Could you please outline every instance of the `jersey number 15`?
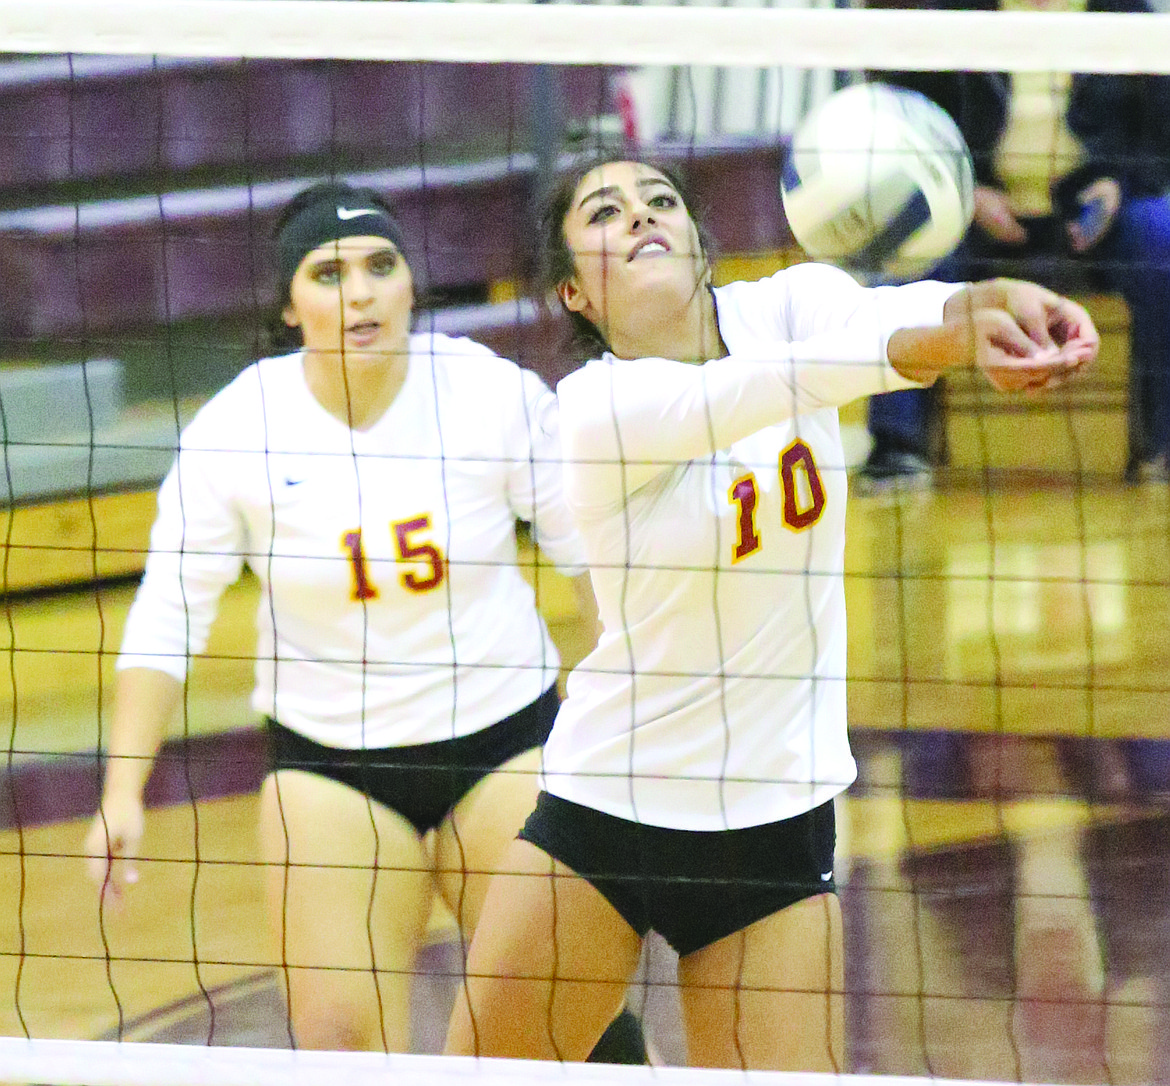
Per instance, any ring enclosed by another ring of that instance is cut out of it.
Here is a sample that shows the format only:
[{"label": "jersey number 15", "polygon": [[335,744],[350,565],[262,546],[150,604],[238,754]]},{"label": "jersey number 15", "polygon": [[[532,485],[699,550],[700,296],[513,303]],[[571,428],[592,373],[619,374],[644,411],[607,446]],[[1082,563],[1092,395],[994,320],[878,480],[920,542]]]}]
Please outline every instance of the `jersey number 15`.
[{"label": "jersey number 15", "polygon": [[[440,550],[431,542],[418,540],[417,534],[431,528],[429,515],[424,515],[391,524],[397,551],[397,560],[401,562],[426,563],[430,571],[420,576],[413,568],[400,574],[400,583],[410,591],[423,592],[434,589],[442,583],[445,573],[445,561]],[[362,534],[360,528],[346,532],[342,537],[342,547],[350,559],[353,578],[351,598],[357,601],[367,601],[378,598],[379,590],[369,577],[366,560],[362,547]]]}]

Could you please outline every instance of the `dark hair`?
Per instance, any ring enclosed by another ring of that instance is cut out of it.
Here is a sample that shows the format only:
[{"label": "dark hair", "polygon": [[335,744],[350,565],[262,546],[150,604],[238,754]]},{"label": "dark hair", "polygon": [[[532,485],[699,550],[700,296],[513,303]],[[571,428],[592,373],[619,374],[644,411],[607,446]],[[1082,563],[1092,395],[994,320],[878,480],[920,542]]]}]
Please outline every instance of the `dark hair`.
[{"label": "dark hair", "polygon": [[[389,218],[395,232],[390,238],[402,252],[396,211],[386,198],[371,188],[353,186],[341,181],[328,180],[316,183],[298,192],[280,211],[272,228],[271,235],[274,248],[280,250],[280,240],[289,224],[306,210],[323,201],[357,204],[377,208]],[[291,303],[291,274],[277,271],[277,301],[266,322],[268,349],[272,351],[291,351],[303,346],[303,337],[300,329],[286,324],[283,318],[284,309]]]},{"label": "dark hair", "polygon": [[[696,207],[693,191],[675,168],[620,148],[592,152],[580,158],[558,174],[541,197],[538,207],[539,284],[543,292],[554,291],[576,273],[575,259],[564,234],[564,222],[571,208],[573,196],[584,177],[597,168],[620,162],[635,162],[659,172],[679,194],[693,221],[703,257],[710,265],[713,249],[710,236]],[[581,314],[567,310],[562,303],[572,327],[568,348],[577,360],[595,358],[611,348],[594,324]]]}]

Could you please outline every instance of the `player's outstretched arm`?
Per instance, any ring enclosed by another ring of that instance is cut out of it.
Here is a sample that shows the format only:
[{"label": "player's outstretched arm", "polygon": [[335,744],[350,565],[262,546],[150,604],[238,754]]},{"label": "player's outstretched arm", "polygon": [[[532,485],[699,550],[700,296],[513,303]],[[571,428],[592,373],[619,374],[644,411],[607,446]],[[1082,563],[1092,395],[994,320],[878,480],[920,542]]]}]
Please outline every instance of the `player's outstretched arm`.
[{"label": "player's outstretched arm", "polygon": [[1094,353],[1099,345],[1099,336],[1091,318],[1085,309],[1077,303],[1035,283],[1009,278],[997,278],[969,284],[950,298],[944,306],[944,320],[960,319],[975,308],[1004,309],[1019,325],[1033,342],[1041,347],[1091,345]]},{"label": "player's outstretched arm", "polygon": [[956,293],[945,303],[942,324],[933,328],[906,328],[892,334],[888,348],[889,362],[905,377],[927,384],[949,369],[972,365],[980,368],[993,386],[1001,391],[1041,390],[1062,384],[1096,357],[1100,339],[1089,315],[1080,305],[1038,285],[1021,280],[997,279],[971,284]]},{"label": "player's outstretched arm", "polygon": [[180,701],[183,684],[169,674],[149,668],[128,668],[118,674],[101,805],[91,824],[85,843],[88,872],[101,891],[103,901],[120,906],[127,886],[137,881],[137,871],[133,863],[144,831],[143,793],[159,746]]}]

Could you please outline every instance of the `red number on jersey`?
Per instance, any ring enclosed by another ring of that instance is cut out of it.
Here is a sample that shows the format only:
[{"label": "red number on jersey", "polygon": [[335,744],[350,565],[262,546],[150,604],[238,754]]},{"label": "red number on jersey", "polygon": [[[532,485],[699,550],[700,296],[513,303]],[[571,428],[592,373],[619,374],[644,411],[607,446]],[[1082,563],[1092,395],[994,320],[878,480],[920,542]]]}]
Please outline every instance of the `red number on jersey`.
[{"label": "red number on jersey", "polygon": [[445,564],[441,552],[430,542],[412,543],[410,538],[413,534],[430,528],[429,516],[425,515],[393,524],[400,561],[423,560],[429,562],[430,570],[428,576],[420,577],[412,570],[401,574],[401,583],[410,590],[419,592],[431,590],[439,586],[443,580]]},{"label": "red number on jersey", "polygon": [[737,543],[734,551],[733,562],[737,562],[759,549],[761,545],[760,538],[756,528],[755,516],[758,494],[754,473],[749,473],[735,481],[729,489],[728,495],[730,502],[739,506],[739,515],[737,519]]},{"label": "red number on jersey", "polygon": [[[820,519],[825,503],[824,487],[815,463],[811,449],[799,438],[780,455],[780,471],[784,494],[784,521],[790,528],[797,531],[807,529]],[[803,487],[799,484],[802,477],[807,485]]]},{"label": "red number on jersey", "polygon": [[362,548],[362,538],[360,529],[344,533],[342,540],[343,548],[349,553],[353,575],[353,587],[350,597],[356,601],[363,601],[378,598],[378,591],[369,580],[365,558]]},{"label": "red number on jersey", "polygon": [[[796,531],[805,530],[821,518],[825,504],[825,491],[811,450],[802,440],[797,440],[780,455],[779,471],[783,492],[783,517],[787,526]],[[732,561],[737,562],[760,549],[762,541],[756,526],[756,509],[758,501],[758,491],[754,473],[749,473],[734,480],[728,492],[729,504],[738,505],[737,540]]]},{"label": "red number on jersey", "polygon": [[[392,524],[400,562],[427,561],[431,572],[421,577],[412,570],[404,572],[400,578],[402,585],[412,591],[427,591],[441,584],[444,576],[445,564],[441,552],[431,542],[412,542],[411,536],[430,527],[429,514]],[[362,534],[360,528],[345,533],[342,538],[343,549],[349,554],[353,576],[351,598],[357,601],[377,599],[380,592],[370,579],[362,546]]]}]

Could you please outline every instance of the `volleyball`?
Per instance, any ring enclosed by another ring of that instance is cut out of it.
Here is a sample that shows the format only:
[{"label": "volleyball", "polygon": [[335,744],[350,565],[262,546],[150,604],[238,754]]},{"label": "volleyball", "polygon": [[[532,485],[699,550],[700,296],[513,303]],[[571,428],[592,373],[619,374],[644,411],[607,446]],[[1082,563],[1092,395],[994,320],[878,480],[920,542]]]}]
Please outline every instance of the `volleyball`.
[{"label": "volleyball", "polygon": [[810,258],[841,265],[859,273],[901,280],[923,274],[958,245],[970,223],[973,211],[973,168],[966,142],[949,114],[920,93],[877,83],[856,84],[828,96],[798,127],[780,180],[783,205],[792,233]]}]

